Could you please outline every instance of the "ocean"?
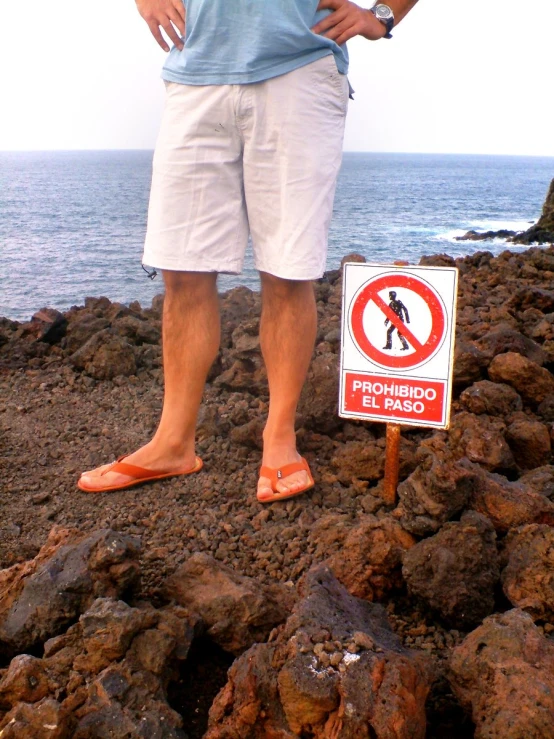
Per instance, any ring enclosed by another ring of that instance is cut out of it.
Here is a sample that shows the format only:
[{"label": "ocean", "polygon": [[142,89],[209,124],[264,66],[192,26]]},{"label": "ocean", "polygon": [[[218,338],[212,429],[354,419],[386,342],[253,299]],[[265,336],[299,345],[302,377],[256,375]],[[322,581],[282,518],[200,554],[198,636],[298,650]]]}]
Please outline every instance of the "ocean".
[{"label": "ocean", "polygon": [[[48,306],[63,310],[83,304],[85,296],[103,296],[127,304],[135,299],[147,307],[155,294],[164,291],[161,275],[151,281],[141,266],[151,172],[152,151],[88,151],[84,152],[0,152],[0,315],[25,322],[39,308]],[[522,230],[538,219],[550,180],[554,177],[554,158],[360,153],[345,153],[338,184],[329,243],[328,269],[337,268],[343,256],[355,251],[373,262],[390,262],[401,259],[416,265],[422,255],[442,253],[458,256],[485,249],[497,254],[507,248],[522,250],[499,239],[486,242],[456,242],[454,237],[470,230]],[[242,276],[219,276],[220,292],[241,284],[257,290],[258,279],[249,253]]]}]

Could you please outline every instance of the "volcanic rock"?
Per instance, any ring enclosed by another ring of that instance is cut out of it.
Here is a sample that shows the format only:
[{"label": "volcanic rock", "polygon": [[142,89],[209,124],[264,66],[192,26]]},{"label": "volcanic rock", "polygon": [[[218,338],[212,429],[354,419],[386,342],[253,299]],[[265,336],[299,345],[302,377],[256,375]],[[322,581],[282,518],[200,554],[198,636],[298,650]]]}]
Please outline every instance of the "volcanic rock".
[{"label": "volcanic rock", "polygon": [[[384,474],[385,456],[385,439],[357,441],[350,441],[338,448],[331,460],[331,464],[335,468],[338,480],[344,484],[349,484],[354,480],[363,480],[376,481],[382,478]],[[415,454],[415,446],[413,442],[401,437],[400,447],[399,478],[403,479],[415,469],[417,465]]]},{"label": "volcanic rock", "polygon": [[294,607],[292,615],[267,644],[256,644],[236,661],[229,671],[229,681],[214,701],[205,739],[278,737],[285,739],[306,735],[318,739],[347,739],[371,736],[381,739],[391,736],[392,725],[396,739],[424,739],[426,725],[424,705],[430,682],[431,675],[426,656],[403,649],[399,640],[391,631],[383,607],[356,599],[345,590],[324,566],[309,571],[301,589],[302,600]]},{"label": "volcanic rock", "polygon": [[531,339],[517,331],[510,329],[505,329],[489,332],[477,342],[477,345],[490,360],[503,353],[512,352],[520,354],[526,357],[540,366],[545,363],[545,354],[541,346]]},{"label": "volcanic rock", "polygon": [[313,428],[319,433],[329,433],[338,428],[341,422],[337,415],[338,401],[338,372],[339,360],[336,354],[328,352],[317,356],[312,361],[308,374],[307,380],[303,388],[299,402],[298,411],[302,417],[306,428]]},{"label": "volcanic rock", "polygon": [[554,620],[554,530],[551,526],[533,524],[523,527],[508,535],[505,546],[504,555],[509,560],[501,575],[504,592],[512,604],[529,612],[534,619]]},{"label": "volcanic rock", "polygon": [[490,616],[457,647],[453,651],[450,663],[450,682],[457,698],[466,709],[471,711],[473,721],[476,726],[475,739],[498,737],[509,739],[554,739],[554,643],[542,636],[529,615],[518,609]]},{"label": "volcanic rock", "polygon": [[466,506],[472,488],[473,472],[454,460],[446,450],[422,448],[419,453],[420,464],[412,474],[398,486],[399,504],[393,515],[397,518],[403,528],[417,536],[424,536],[436,532],[444,523],[457,514]]},{"label": "volcanic rock", "polygon": [[331,514],[318,520],[308,541],[315,547],[315,558],[320,560],[327,556],[326,563],[337,578],[352,595],[371,601],[379,601],[392,591],[400,589],[403,584],[401,571],[403,554],[415,544],[415,539],[400,526],[397,521],[389,516],[378,518],[372,515],[361,516],[354,523],[346,517]]},{"label": "volcanic rock", "polygon": [[518,353],[508,352],[495,357],[488,368],[489,378],[495,382],[503,382],[512,386],[520,394],[524,401],[537,406],[549,395],[554,394],[554,377],[550,372]]},{"label": "volcanic rock", "polygon": [[486,469],[491,471],[498,470],[505,471],[514,468],[515,464],[512,452],[505,438],[506,427],[502,420],[484,415],[477,416],[471,413],[462,412],[454,416],[451,425],[449,437],[449,446],[456,458],[467,457],[470,461],[478,463]]},{"label": "volcanic rock", "polygon": [[51,308],[43,308],[31,317],[32,330],[37,340],[52,344],[57,343],[65,334],[68,322],[65,316],[58,310]]},{"label": "volcanic rock", "polygon": [[529,244],[534,243],[554,243],[554,180],[552,180],[543,207],[541,216],[538,222],[522,234],[519,235],[513,240],[519,243]]},{"label": "volcanic rock", "polygon": [[126,376],[134,374],[136,370],[135,354],[131,345],[109,328],[95,333],[84,345],[71,355],[70,360],[76,368],[84,370],[87,374],[96,379],[103,380],[111,379],[120,375]]},{"label": "volcanic rock", "polygon": [[551,453],[551,443],[549,430],[545,425],[539,422],[523,418],[515,421],[508,426],[506,433],[506,439],[511,449],[518,466],[523,469],[532,469],[546,464],[550,461]]},{"label": "volcanic rock", "polygon": [[554,465],[547,465],[533,469],[519,478],[519,482],[534,491],[549,498],[554,497]]},{"label": "volcanic rock", "polygon": [[477,465],[470,463],[466,460],[461,463],[468,471],[474,471],[469,507],[488,517],[491,521],[497,532],[505,533],[513,528],[530,523],[543,523],[554,526],[554,505],[546,498],[521,482],[511,482],[502,476],[492,473],[488,473]]},{"label": "volcanic rock", "polygon": [[115,739],[140,739],[154,737],[161,739],[185,739],[181,717],[168,706],[166,695],[167,686],[179,661],[186,659],[192,640],[199,630],[199,621],[179,607],[157,610],[146,604],[134,609],[123,602],[110,599],[98,599],[66,633],[46,642],[43,659],[16,657],[0,682],[0,706],[10,710],[0,721],[3,737],[42,739],[59,738],[95,739],[100,736]]},{"label": "volcanic rock", "polygon": [[494,589],[500,575],[494,528],[488,519],[477,513],[470,511],[463,514],[460,522],[446,523],[437,534],[418,543],[405,553],[402,573],[411,594],[421,599],[453,627],[464,630],[479,623],[494,610]]},{"label": "volcanic rock", "polygon": [[464,409],[476,415],[487,414],[487,415],[504,417],[522,409],[522,400],[518,393],[509,385],[483,380],[472,385],[461,393],[459,400]]},{"label": "volcanic rock", "polygon": [[484,378],[486,368],[489,362],[485,354],[473,344],[462,339],[456,340],[454,351],[453,384],[456,390],[460,390]]},{"label": "volcanic rock", "polygon": [[131,538],[109,530],[99,531],[87,537],[70,531],[55,529],[35,559],[0,571],[0,655],[5,657],[28,651],[59,633],[71,623],[98,597],[105,596],[118,597],[137,583],[138,574],[138,544]]},{"label": "volcanic rock", "polygon": [[266,586],[252,579],[239,575],[207,554],[195,553],[165,582],[165,595],[199,616],[205,624],[208,636],[226,651],[239,655],[255,643],[265,641],[273,627],[285,622],[295,598],[285,585]]}]

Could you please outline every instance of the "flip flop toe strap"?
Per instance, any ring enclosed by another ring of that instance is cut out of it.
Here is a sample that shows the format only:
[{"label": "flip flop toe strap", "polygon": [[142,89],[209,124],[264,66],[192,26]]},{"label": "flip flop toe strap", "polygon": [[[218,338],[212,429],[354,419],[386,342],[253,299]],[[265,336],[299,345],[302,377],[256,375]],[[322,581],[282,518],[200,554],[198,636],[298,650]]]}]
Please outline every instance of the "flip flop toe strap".
[{"label": "flip flop toe strap", "polygon": [[145,478],[157,476],[163,473],[157,470],[151,470],[127,463],[118,461],[116,461],[108,468],[101,473],[103,475],[109,472],[116,472],[135,478]]},{"label": "flip flop toe strap", "polygon": [[271,482],[272,488],[275,492],[275,488],[276,484],[296,472],[306,471],[311,480],[310,470],[306,460],[303,457],[300,461],[285,465],[277,469],[266,466],[262,466],[260,470],[260,477],[268,478]]}]

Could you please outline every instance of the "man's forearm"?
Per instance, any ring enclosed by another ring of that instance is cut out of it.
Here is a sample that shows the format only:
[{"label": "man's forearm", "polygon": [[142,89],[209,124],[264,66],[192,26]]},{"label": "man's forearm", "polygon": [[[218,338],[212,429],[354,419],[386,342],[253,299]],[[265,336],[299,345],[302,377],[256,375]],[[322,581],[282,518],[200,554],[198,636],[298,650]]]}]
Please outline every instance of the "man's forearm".
[{"label": "man's forearm", "polygon": [[409,12],[416,4],[418,0],[382,0],[390,7],[393,12],[395,21],[394,23],[395,27]]}]

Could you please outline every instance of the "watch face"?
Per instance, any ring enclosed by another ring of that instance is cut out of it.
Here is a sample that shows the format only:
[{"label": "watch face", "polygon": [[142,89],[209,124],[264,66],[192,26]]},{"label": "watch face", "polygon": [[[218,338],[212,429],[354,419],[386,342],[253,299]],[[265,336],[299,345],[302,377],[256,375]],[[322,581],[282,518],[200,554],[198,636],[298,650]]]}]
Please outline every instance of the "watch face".
[{"label": "watch face", "polygon": [[390,19],[393,17],[393,13],[391,9],[386,5],[380,4],[375,7],[375,14],[378,19],[385,21]]}]

